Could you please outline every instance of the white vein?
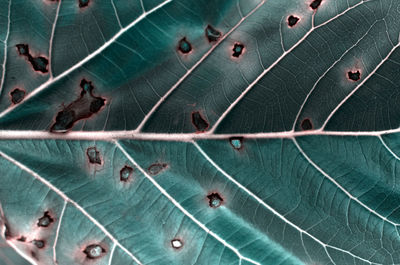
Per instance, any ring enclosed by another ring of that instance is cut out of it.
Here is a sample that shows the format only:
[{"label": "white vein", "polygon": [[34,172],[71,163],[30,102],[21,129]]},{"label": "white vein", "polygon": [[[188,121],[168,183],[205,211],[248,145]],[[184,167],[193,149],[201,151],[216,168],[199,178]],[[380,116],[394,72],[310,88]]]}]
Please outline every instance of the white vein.
[{"label": "white vein", "polygon": [[375,67],[373,71],[372,71],[348,94],[335,108],[329,115],[322,126],[321,129],[325,128],[327,124],[333,116],[348,99],[361,87],[371,78],[382,65],[386,62],[396,49],[400,46],[400,42],[398,42],[390,51],[384,59]]},{"label": "white vein", "polygon": [[294,137],[292,140],[299,151],[306,160],[318,171],[328,179],[334,184],[352,200],[356,202],[361,206],[372,214],[378,217],[382,220],[396,227],[400,225],[400,224],[394,222],[388,219],[372,209],[362,202],[356,197],[355,197],[348,191],[343,187],[333,178],[318,166],[304,151],[300,146]]},{"label": "white vein", "polygon": [[[272,69],[282,60],[296,48],[313,32],[317,29],[331,22],[345,14],[351,10],[355,8],[368,1],[362,1],[338,14],[330,19],[322,23],[317,26],[314,26],[314,21],[310,30],[296,43],[289,49],[284,51],[280,57],[259,75],[241,94],[225,111],[219,118],[208,132],[208,133],[212,134],[220,124],[230,112],[260,80]],[[314,12],[312,16],[312,20],[313,22],[315,13]]]},{"label": "white vein", "polygon": [[22,106],[24,101],[25,102],[36,95],[43,90],[69,74],[83,65],[102,52],[107,48],[117,39],[126,32],[150,14],[156,11],[172,1],[173,0],[166,0],[152,9],[142,14],[136,19],[124,28],[123,28],[109,40],[96,50],[80,61],[54,78],[51,78],[27,95],[21,103],[17,105],[13,105],[0,113],[0,118],[2,118],[18,106]]},{"label": "white vein", "polygon": [[53,246],[53,260],[54,264],[58,264],[57,260],[56,251],[56,246],[58,241],[59,233],[61,226],[62,221],[65,211],[67,205],[67,201],[65,199],[64,202],[63,206],[59,219],[56,231],[56,233]]},{"label": "white vein", "polygon": [[198,220],[182,206],[178,202],[152,177],[138,164],[126,150],[122,147],[118,141],[113,141],[116,145],[133,165],[141,171],[141,172],[162,194],[181,211],[202,229],[208,234],[215,238],[215,239],[234,252],[238,256],[240,260],[244,260],[253,264],[261,265],[259,263],[249,258],[245,257],[235,248],[215,233],[208,228],[202,223]]},{"label": "white vein", "polygon": [[112,263],[112,262],[114,255],[116,247],[116,244],[114,243],[111,250],[109,260],[108,265],[111,265]]},{"label": "white vein", "polygon": [[116,18],[119,25],[121,29],[123,28],[122,24],[121,24],[119,16],[115,5],[114,0],[111,0],[112,7],[113,7]]},{"label": "white vein", "polygon": [[[255,200],[264,207],[270,211],[277,216],[287,224],[291,226],[302,234],[304,234],[308,236],[323,246],[326,252],[328,247],[350,255],[353,257],[368,263],[373,265],[373,263],[367,260],[355,255],[348,251],[328,244],[323,242],[305,230],[304,230],[289,220],[283,215],[279,213],[279,212],[269,205],[243,185],[231,176],[215,163],[205,152],[196,142],[192,142],[193,144],[206,160],[229,180],[232,182],[242,190],[248,195]],[[328,253],[326,254],[330,257]],[[332,259],[330,260],[334,263]]]},{"label": "white vein", "polygon": [[0,156],[4,158],[18,167],[31,175],[37,180],[48,187],[48,188],[56,193],[62,198],[66,201],[70,203],[85,216],[106,235],[111,239],[111,241],[119,247],[137,263],[142,264],[133,254],[120,243],[118,241],[107,229],[94,218],[82,207],[77,203],[71,199],[65,194],[60,190],[38,174],[20,162],[16,160],[10,156],[1,151],[0,152]]},{"label": "white vein", "polygon": [[9,0],[8,11],[8,19],[6,35],[4,42],[4,57],[2,65],[2,74],[0,84],[0,96],[2,93],[5,80],[5,76],[7,57],[7,47],[10,30],[11,18],[11,4],[12,0]]},{"label": "white vein", "polygon": [[53,41],[55,33],[57,23],[61,6],[62,0],[59,0],[58,3],[56,12],[53,24],[50,38],[49,49],[49,69],[50,79],[54,78],[53,77],[52,66],[52,59]]},{"label": "white vein", "polygon": [[152,108],[145,116],[139,125],[136,130],[138,132],[142,131],[143,128],[152,115],[159,107],[169,96],[174,91],[178,88],[181,83],[204,61],[219,45],[222,42],[237,28],[250,16],[264,4],[266,0],[262,0],[251,12],[249,12],[246,16],[241,18],[237,24],[233,27],[216,42],[201,58],[201,59],[194,64],[170,89],[166,92]]},{"label": "white vein", "polygon": [[378,135],[380,136],[377,136],[381,142],[382,144],[393,157],[400,161],[400,157],[393,152],[392,150],[386,143],[383,139],[382,136]]}]

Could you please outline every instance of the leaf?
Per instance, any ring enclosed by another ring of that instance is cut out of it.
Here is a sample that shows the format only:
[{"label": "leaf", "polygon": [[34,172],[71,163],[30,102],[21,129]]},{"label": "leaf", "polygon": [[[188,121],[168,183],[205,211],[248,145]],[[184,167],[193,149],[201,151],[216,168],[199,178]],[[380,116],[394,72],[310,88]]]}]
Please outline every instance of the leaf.
[{"label": "leaf", "polygon": [[31,264],[240,264],[400,264],[400,220],[398,183],[400,152],[398,95],[400,55],[400,4],[391,0],[312,1],[308,0],[284,1],[245,0],[225,1],[160,0],[104,1],[87,0],[29,1],[3,0],[0,4],[0,59],[2,63],[0,90],[0,200],[1,263],[20,264],[25,261]]}]

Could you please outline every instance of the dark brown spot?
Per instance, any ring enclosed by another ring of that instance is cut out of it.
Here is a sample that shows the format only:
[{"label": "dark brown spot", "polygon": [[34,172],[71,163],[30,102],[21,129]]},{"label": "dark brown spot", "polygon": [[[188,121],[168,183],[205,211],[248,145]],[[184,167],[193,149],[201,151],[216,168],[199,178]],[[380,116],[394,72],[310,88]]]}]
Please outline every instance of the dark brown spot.
[{"label": "dark brown spot", "polygon": [[25,91],[19,88],[14,88],[16,89],[13,89],[10,93],[11,100],[13,104],[17,104],[21,102],[24,99],[25,95]]},{"label": "dark brown spot", "polygon": [[292,27],[296,25],[299,20],[299,18],[292,15],[288,17],[288,23],[289,27]]},{"label": "dark brown spot", "polygon": [[89,147],[86,152],[90,163],[93,164],[100,164],[101,166],[102,160],[100,154],[100,152],[95,148],[97,147]]},{"label": "dark brown spot", "polygon": [[25,242],[26,241],[26,237],[24,236],[20,236],[17,240],[21,242]]},{"label": "dark brown spot", "polygon": [[42,56],[35,57],[30,54],[29,45],[25,44],[17,44],[16,47],[19,54],[19,55],[24,56],[25,56],[30,63],[34,70],[43,73],[47,73],[48,71],[48,63],[49,63],[48,59]]},{"label": "dark brown spot", "polygon": [[126,166],[124,167],[120,170],[120,180],[124,182],[130,181],[129,180],[129,178],[130,180],[133,172],[133,168],[129,166]]},{"label": "dark brown spot", "polygon": [[232,56],[237,58],[242,54],[244,49],[244,45],[240,43],[235,43],[233,49],[232,48],[233,53]]},{"label": "dark brown spot", "polygon": [[313,125],[311,120],[309,118],[305,118],[301,123],[301,126],[302,130],[306,131],[307,130],[311,130],[313,129]]},{"label": "dark brown spot", "polygon": [[152,164],[148,169],[148,172],[152,175],[156,175],[168,168],[168,164],[164,163],[154,163],[156,164]]},{"label": "dark brown spot", "polygon": [[88,6],[90,1],[88,0],[79,0],[79,6],[80,8],[87,7]]},{"label": "dark brown spot", "polygon": [[46,211],[42,217],[38,220],[37,226],[42,227],[47,227],[53,222],[54,222],[53,218],[50,216],[48,211]]},{"label": "dark brown spot", "polygon": [[190,53],[192,51],[192,47],[189,41],[188,42],[185,36],[184,38],[183,38],[179,41],[178,48],[179,51],[184,54]]},{"label": "dark brown spot", "polygon": [[209,201],[209,206],[213,208],[219,208],[217,207],[221,206],[222,202],[223,202],[223,198],[217,193],[212,193],[208,195],[207,196],[207,197]]},{"label": "dark brown spot", "polygon": [[85,253],[87,258],[90,259],[95,259],[99,258],[104,255],[104,254],[106,251],[103,247],[97,244],[92,244],[88,246],[83,250],[83,253]]},{"label": "dark brown spot", "polygon": [[217,30],[213,27],[210,25],[208,25],[205,30],[205,34],[209,42],[214,42],[218,40],[221,36],[221,32]]},{"label": "dark brown spot", "polygon": [[37,239],[33,240],[32,242],[37,248],[41,249],[45,247],[45,241],[43,240],[35,240]]},{"label": "dark brown spot", "polygon": [[29,51],[29,46],[26,44],[17,44],[16,47],[19,54],[20,55],[24,56],[28,56],[30,54]]},{"label": "dark brown spot", "polygon": [[361,75],[360,71],[356,70],[358,71],[350,71],[346,74],[348,74],[348,79],[349,79],[356,82],[356,81],[360,80],[361,76]]},{"label": "dark brown spot", "polygon": [[322,0],[314,0],[310,5],[310,7],[314,10],[318,8],[321,4]]},{"label": "dark brown spot", "polygon": [[204,119],[199,111],[194,111],[196,112],[192,112],[191,119],[192,117],[192,123],[198,132],[203,132],[207,130],[209,126],[209,123]]}]

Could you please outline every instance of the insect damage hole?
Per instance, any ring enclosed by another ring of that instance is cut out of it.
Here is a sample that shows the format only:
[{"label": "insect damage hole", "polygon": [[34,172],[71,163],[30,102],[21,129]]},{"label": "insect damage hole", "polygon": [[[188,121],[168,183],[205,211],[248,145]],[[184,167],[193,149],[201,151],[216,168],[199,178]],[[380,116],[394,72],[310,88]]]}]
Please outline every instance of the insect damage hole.
[{"label": "insect damage hole", "polygon": [[173,238],[175,239],[171,240],[171,246],[175,249],[181,249],[183,247],[183,243],[182,240],[181,240],[177,238]]},{"label": "insect damage hole", "polygon": [[49,214],[49,211],[46,211],[42,217],[38,220],[37,226],[42,227],[48,227],[52,222],[53,224],[54,220]]},{"label": "insect damage hole", "polygon": [[360,80],[361,76],[361,74],[359,70],[355,71],[349,71],[347,74],[348,79],[355,82]]},{"label": "insect damage hole", "polygon": [[304,131],[308,130],[312,130],[313,129],[313,125],[311,119],[309,118],[305,118],[301,123],[301,129]]},{"label": "insect damage hole", "polygon": [[237,58],[243,53],[244,49],[244,45],[240,43],[235,43],[232,50],[233,51],[232,56],[236,58]]},{"label": "insect damage hole", "polygon": [[128,182],[131,178],[133,173],[133,168],[129,166],[124,166],[120,171],[120,181],[124,182]]},{"label": "insect damage hole", "polygon": [[209,202],[209,206],[212,208],[217,208],[222,205],[223,201],[223,198],[217,193],[211,193],[207,195],[207,198]]},{"label": "insect damage hole", "polygon": [[234,149],[238,150],[242,149],[243,145],[243,137],[232,137],[229,139],[230,143]]},{"label": "insect damage hole", "polygon": [[30,53],[29,46],[28,44],[17,44],[16,47],[19,54],[20,55],[26,57],[27,59],[30,63],[32,67],[36,72],[47,73],[48,71],[48,66],[49,62],[48,59],[42,56],[33,57]]},{"label": "insect damage hole", "polygon": [[310,8],[314,10],[318,9],[319,5],[320,6],[322,2],[322,0],[313,0],[311,4],[310,3]]},{"label": "insect damage hole", "polygon": [[205,34],[207,38],[210,43],[213,42],[218,41],[218,40],[221,36],[221,32],[217,30],[213,27],[210,25],[208,25],[205,30]]},{"label": "insect damage hole", "polygon": [[45,241],[43,240],[36,240],[36,239],[32,241],[32,245],[33,243],[37,248],[41,249],[45,247]]},{"label": "insect damage hole", "polygon": [[11,101],[13,104],[17,104],[21,102],[24,98],[26,93],[25,90],[18,88],[14,88],[10,93]]},{"label": "insect damage hole", "polygon": [[104,255],[104,254],[106,251],[103,247],[97,244],[92,244],[88,246],[82,252],[87,255],[85,256],[89,259],[95,259],[99,258]]},{"label": "insect damage hole", "polygon": [[207,130],[209,126],[209,124],[203,117],[199,111],[194,111],[196,112],[192,112],[191,117],[193,126],[195,127],[198,132],[203,132]]},{"label": "insect damage hole", "polygon": [[89,147],[86,152],[90,163],[93,164],[97,164],[101,165],[102,164],[102,160],[99,152],[96,147]]},{"label": "insect damage hole", "polygon": [[288,18],[288,25],[289,27],[293,27],[297,24],[300,19],[301,18],[291,15]]},{"label": "insect damage hole", "polygon": [[186,54],[190,53],[192,50],[192,46],[188,40],[187,41],[186,37],[185,37],[180,40],[178,45],[178,49],[181,53]]},{"label": "insect damage hole", "polygon": [[87,7],[89,4],[90,0],[78,0],[79,7],[82,8]]}]

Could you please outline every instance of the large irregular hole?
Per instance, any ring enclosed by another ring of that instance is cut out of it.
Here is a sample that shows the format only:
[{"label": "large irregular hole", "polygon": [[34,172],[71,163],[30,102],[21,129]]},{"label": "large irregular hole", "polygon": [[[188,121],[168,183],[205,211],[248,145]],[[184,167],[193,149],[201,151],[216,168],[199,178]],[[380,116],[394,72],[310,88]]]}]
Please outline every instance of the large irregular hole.
[{"label": "large irregular hole", "polygon": [[148,172],[152,175],[156,175],[160,173],[166,169],[168,168],[168,164],[164,163],[156,163],[151,165],[150,165],[148,169]]},{"label": "large irregular hole", "polygon": [[25,56],[30,63],[34,70],[43,73],[47,73],[48,71],[48,66],[49,62],[48,59],[42,56],[34,57],[30,54],[29,45],[25,44],[18,44],[16,45],[19,55],[24,56]]},{"label": "large irregular hole", "polygon": [[90,1],[88,0],[79,0],[78,3],[79,1],[79,6],[80,8],[87,7],[88,6]]},{"label": "large irregular hole", "polygon": [[124,166],[120,171],[120,180],[123,182],[128,182],[131,177],[133,173],[133,168],[129,166]]},{"label": "large irregular hole", "polygon": [[288,23],[289,27],[293,27],[297,24],[300,19],[298,17],[291,15],[288,17]]},{"label": "large irregular hole", "polygon": [[94,87],[90,81],[83,79],[80,84],[81,89],[80,97],[71,103],[61,111],[57,113],[55,121],[50,130],[52,132],[56,132],[61,133],[66,132],[72,128],[75,122],[84,119],[90,118],[93,114],[98,113],[105,104],[105,99],[101,97],[94,96],[93,93]]},{"label": "large irregular hole", "polygon": [[243,142],[243,137],[232,137],[229,139],[230,143],[234,149],[239,150],[242,148]]},{"label": "large irregular hole", "polygon": [[208,25],[205,30],[205,33],[207,38],[209,42],[213,42],[218,41],[218,40],[221,36],[221,32],[217,30],[213,27],[210,25]]},{"label": "large irregular hole", "polygon": [[349,80],[350,78],[350,80],[355,82],[360,80],[361,76],[361,74],[359,70],[355,71],[349,71],[347,74]]},{"label": "large irregular hole", "polygon": [[91,164],[100,164],[100,166],[102,162],[101,158],[100,153],[96,148],[97,147],[89,147],[87,150],[87,156]]},{"label": "large irregular hole", "polygon": [[176,239],[171,240],[171,246],[175,249],[181,249],[183,247],[183,243],[180,239],[174,238]]},{"label": "large irregular hole", "polygon": [[223,201],[223,198],[217,193],[211,193],[207,195],[208,201],[209,199],[209,206],[213,208],[217,208],[222,205]]},{"label": "large irregular hole", "polygon": [[305,131],[307,130],[311,130],[313,129],[313,125],[311,119],[309,118],[305,118],[301,123],[301,129]]},{"label": "large irregular hole", "polygon": [[232,56],[237,58],[242,54],[244,49],[244,45],[240,43],[235,43],[233,49],[232,48],[233,53]]},{"label": "large irregular hole", "polygon": [[10,93],[11,101],[13,104],[17,104],[21,102],[24,99],[25,95],[26,92],[23,90],[19,88],[14,88]]},{"label": "large irregular hole", "polygon": [[188,42],[185,36],[184,38],[183,38],[179,41],[178,48],[179,51],[184,54],[190,53],[192,51],[192,47],[189,41]]},{"label": "large irregular hole", "polygon": [[106,251],[103,247],[97,244],[92,244],[88,246],[83,250],[83,253],[85,253],[87,258],[90,259],[95,259],[99,258],[104,255],[104,254]]},{"label": "large irregular hole", "polygon": [[321,5],[322,1],[323,0],[313,0],[313,1],[310,5],[310,7],[314,10],[316,9]]},{"label": "large irregular hole", "polygon": [[42,217],[38,220],[37,226],[42,227],[48,227],[50,224],[54,222],[54,219],[50,216],[48,211],[46,211]]},{"label": "large irregular hole", "polygon": [[191,116],[192,120],[192,123],[198,132],[203,132],[207,130],[209,126],[209,123],[204,119],[199,111],[194,111]]}]

